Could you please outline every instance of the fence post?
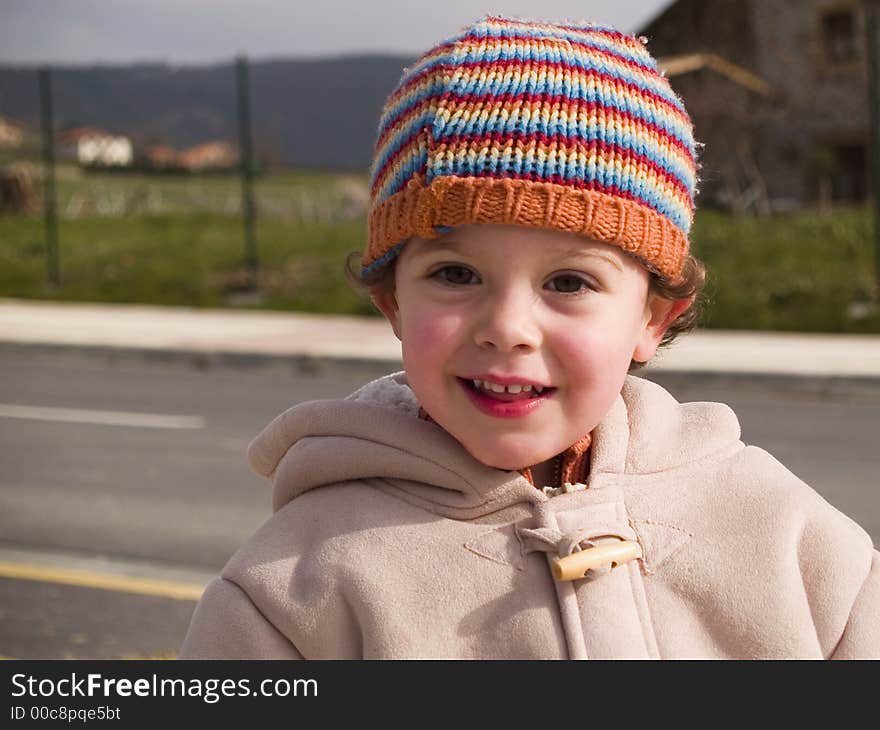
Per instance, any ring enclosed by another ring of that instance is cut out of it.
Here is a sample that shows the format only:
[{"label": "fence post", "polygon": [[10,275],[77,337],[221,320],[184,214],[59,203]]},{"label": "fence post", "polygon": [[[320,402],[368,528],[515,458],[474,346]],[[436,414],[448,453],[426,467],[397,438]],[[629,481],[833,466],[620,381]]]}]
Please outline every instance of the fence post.
[{"label": "fence post", "polygon": [[43,67],[38,72],[40,92],[44,163],[45,167],[43,197],[44,201],[44,213],[46,229],[47,266],[48,284],[53,287],[60,287],[56,204],[54,134],[51,83],[51,71],[49,67]]},{"label": "fence post", "polygon": [[871,170],[871,185],[874,208],[874,226],[875,302],[880,301],[880,86],[880,64],[877,31],[878,0],[867,0],[864,5],[866,14],[868,99],[870,124]]},{"label": "fence post", "polygon": [[255,224],[256,214],[253,196],[253,176],[254,168],[252,148],[248,69],[248,63],[245,56],[238,56],[237,61],[237,89],[239,120],[240,169],[242,181],[242,208],[244,227],[246,262],[250,271],[251,287],[257,288],[258,265],[257,246],[255,232]]}]

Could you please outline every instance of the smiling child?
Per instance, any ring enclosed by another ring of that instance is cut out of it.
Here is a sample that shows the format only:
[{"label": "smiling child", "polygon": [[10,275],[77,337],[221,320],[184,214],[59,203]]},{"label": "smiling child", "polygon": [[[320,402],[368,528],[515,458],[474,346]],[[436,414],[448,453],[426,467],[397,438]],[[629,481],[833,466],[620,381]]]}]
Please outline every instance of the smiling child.
[{"label": "smiling child", "polygon": [[673,301],[649,294],[648,270],[617,247],[566,232],[511,225],[464,225],[433,241],[414,237],[404,249],[396,265],[394,293],[379,290],[373,300],[390,321],[401,343],[408,383],[426,412],[483,464],[512,471],[527,466],[548,485],[554,458],[597,426],[619,394],[632,359],[643,363],[652,357],[667,326],[691,304],[688,299]]},{"label": "smiling child", "polygon": [[425,53],[405,72],[382,112],[373,161],[368,243],[353,279],[364,286],[401,341],[404,370],[373,381],[344,399],[298,403],[275,419],[253,442],[248,452],[253,469],[274,481],[273,515],[238,551],[202,596],[180,654],[183,658],[880,658],[880,566],[869,536],[764,450],[743,444],[736,415],[722,403],[684,403],[631,372],[695,323],[705,268],[688,253],[696,183],[696,146],[688,114],[641,40],[600,25],[485,17]]}]

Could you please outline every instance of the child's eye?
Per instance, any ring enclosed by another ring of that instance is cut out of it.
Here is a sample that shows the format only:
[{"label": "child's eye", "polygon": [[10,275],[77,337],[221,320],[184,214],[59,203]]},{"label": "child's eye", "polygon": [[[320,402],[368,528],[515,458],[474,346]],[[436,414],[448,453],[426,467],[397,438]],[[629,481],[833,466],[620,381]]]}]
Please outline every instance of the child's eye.
[{"label": "child's eye", "polygon": [[451,266],[445,266],[432,273],[430,278],[438,278],[445,283],[457,285],[469,284],[469,278],[474,274],[471,270],[462,266],[449,265]]},{"label": "child's eye", "polygon": [[[467,267],[455,265],[446,265],[433,272],[429,278],[435,278],[446,284],[461,286],[473,283],[472,277],[476,278],[476,274]],[[573,274],[562,274],[553,277],[551,280],[554,284],[555,291],[565,294],[578,294],[595,289],[590,281],[581,276]]]},{"label": "child's eye", "polygon": [[551,281],[555,283],[556,291],[567,294],[576,294],[584,291],[591,290],[595,288],[588,280],[580,276],[572,274],[563,274],[552,277]]}]

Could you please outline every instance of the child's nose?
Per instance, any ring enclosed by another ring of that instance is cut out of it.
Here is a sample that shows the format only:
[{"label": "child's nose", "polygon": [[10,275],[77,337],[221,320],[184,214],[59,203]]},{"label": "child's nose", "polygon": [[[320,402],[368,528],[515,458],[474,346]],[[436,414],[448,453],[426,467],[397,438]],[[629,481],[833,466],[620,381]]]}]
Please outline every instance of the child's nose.
[{"label": "child's nose", "polygon": [[534,350],[539,347],[542,339],[540,327],[535,315],[536,302],[530,288],[522,291],[507,291],[496,297],[488,297],[476,314],[473,332],[474,340],[479,347],[506,351],[520,349]]}]

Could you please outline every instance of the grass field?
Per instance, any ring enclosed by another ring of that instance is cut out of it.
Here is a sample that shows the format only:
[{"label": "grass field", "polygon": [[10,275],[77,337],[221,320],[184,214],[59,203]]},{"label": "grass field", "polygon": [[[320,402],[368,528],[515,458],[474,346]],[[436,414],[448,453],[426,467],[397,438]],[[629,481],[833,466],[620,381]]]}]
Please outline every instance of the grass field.
[{"label": "grass field", "polygon": [[[119,219],[94,217],[62,222],[60,229],[60,254],[61,288],[51,290],[46,284],[46,262],[42,222],[31,218],[0,219],[0,296],[81,301],[131,302],[208,307],[225,307],[247,284],[242,228],[239,217],[201,213]],[[261,300],[261,308],[337,313],[366,313],[370,307],[347,286],[343,274],[344,255],[362,246],[364,219],[335,223],[289,223],[273,220],[261,220],[257,229]]]},{"label": "grass field", "polygon": [[[363,247],[365,231],[361,200],[366,178],[353,175],[289,173],[257,180],[256,189],[261,212],[257,230],[260,266],[260,301],[243,304],[238,296],[247,277],[241,220],[237,214],[207,209],[157,214],[77,215],[62,218],[59,222],[61,287],[53,290],[47,286],[43,220],[24,216],[0,217],[0,296],[85,301],[130,302],[211,307],[238,306],[330,313],[374,314],[370,302],[350,289],[343,275],[344,256]],[[709,274],[709,304],[702,326],[718,328],[830,332],[880,332],[880,313],[852,317],[852,305],[875,297],[872,218],[867,208],[836,211],[830,218],[804,212],[764,219],[739,218],[713,211],[699,211],[692,236],[694,252],[707,263]],[[59,181],[59,199],[69,201],[90,188],[157,190],[166,199],[182,199],[198,190],[237,199],[239,183],[235,177],[193,178],[146,178],[114,174]],[[280,214],[263,201],[301,201]]]},{"label": "grass field", "polygon": [[[94,216],[105,217],[202,213],[237,215],[241,212],[241,180],[236,174],[152,174],[123,172],[105,173],[84,170],[70,163],[63,163],[56,166],[56,207],[61,218],[67,220]],[[367,174],[362,172],[352,173],[281,171],[273,174],[258,177],[254,186],[256,203],[266,217],[289,221],[298,220],[339,220],[362,212],[367,202]],[[28,164],[34,183],[34,189],[38,191],[42,166],[31,160]]]},{"label": "grass field", "polygon": [[712,211],[698,211],[693,233],[693,253],[706,262],[709,273],[708,293],[710,300],[703,326],[717,328],[793,331],[880,333],[880,310],[863,317],[852,316],[852,306],[877,300],[872,211],[866,207],[839,211],[828,217],[808,212],[778,215],[768,219],[740,218]]}]

